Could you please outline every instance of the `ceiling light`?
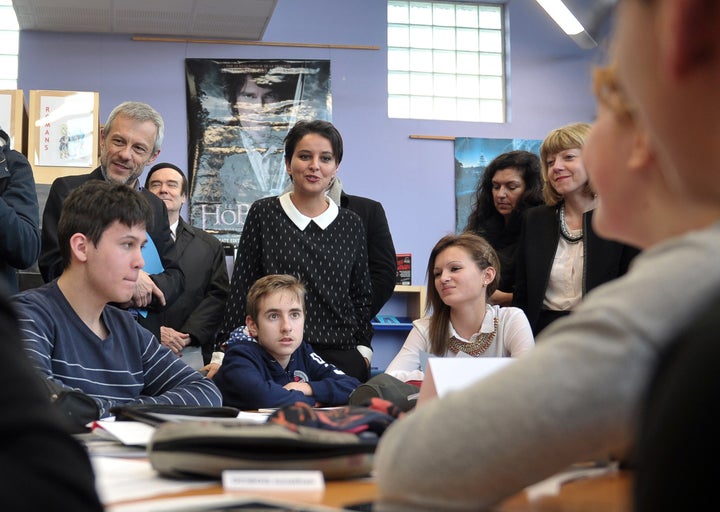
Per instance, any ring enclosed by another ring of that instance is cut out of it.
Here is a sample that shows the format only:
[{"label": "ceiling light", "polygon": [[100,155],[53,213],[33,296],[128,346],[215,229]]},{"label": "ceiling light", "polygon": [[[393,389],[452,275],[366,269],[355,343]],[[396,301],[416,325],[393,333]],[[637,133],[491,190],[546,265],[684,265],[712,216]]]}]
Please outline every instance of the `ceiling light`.
[{"label": "ceiling light", "polygon": [[537,0],[538,3],[560,27],[561,29],[575,41],[577,45],[584,49],[591,49],[597,46],[597,42],[595,40],[563,2],[562,0]]},{"label": "ceiling light", "polygon": [[583,26],[561,0],[536,0],[540,5],[552,18],[567,35],[577,35],[585,30]]}]

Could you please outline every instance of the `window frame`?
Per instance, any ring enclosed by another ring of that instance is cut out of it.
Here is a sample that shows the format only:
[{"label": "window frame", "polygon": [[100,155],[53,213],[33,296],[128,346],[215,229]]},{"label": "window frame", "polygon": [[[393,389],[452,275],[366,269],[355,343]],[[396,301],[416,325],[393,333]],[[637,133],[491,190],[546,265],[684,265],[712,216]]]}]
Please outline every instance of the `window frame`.
[{"label": "window frame", "polygon": [[[508,118],[506,61],[507,55],[507,28],[505,6],[499,3],[485,2],[467,2],[447,0],[387,0],[387,115],[393,119],[421,119],[445,121],[460,121],[506,123]],[[466,15],[460,21],[458,14]],[[467,12],[474,16],[468,19]],[[434,40],[428,44],[429,37]]]}]

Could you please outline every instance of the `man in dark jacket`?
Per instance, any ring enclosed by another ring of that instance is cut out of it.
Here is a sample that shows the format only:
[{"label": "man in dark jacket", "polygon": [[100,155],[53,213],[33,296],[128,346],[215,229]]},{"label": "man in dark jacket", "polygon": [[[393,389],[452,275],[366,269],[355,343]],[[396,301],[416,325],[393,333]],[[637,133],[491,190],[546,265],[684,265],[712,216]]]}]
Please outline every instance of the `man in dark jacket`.
[{"label": "man in dark jacket", "polygon": [[189,225],[179,214],[187,196],[187,179],[182,170],[171,163],[160,163],[153,166],[146,177],[145,188],[163,200],[167,207],[170,227],[174,239],[180,266],[185,276],[185,291],[173,304],[160,314],[160,342],[182,357],[188,365],[197,370],[210,361],[217,329],[222,319],[229,290],[229,281],[223,245],[217,238],[196,227]]},{"label": "man in dark jacket", "polygon": [[[101,145],[100,166],[89,174],[57,178],[52,184],[43,214],[42,225],[42,247],[38,263],[43,278],[47,283],[59,276],[63,271],[57,235],[57,228],[63,202],[70,192],[89,180],[102,180],[124,184],[132,188],[138,188],[138,179],[145,167],[153,162],[159,154],[164,134],[164,123],[160,114],[147,104],[136,102],[124,102],[116,107],[110,114],[101,132]],[[184,289],[184,277],[179,265],[170,231],[166,206],[162,200],[143,188],[141,192],[153,209],[153,225],[147,227],[149,238],[144,255],[146,266],[137,282],[136,291],[132,300],[132,307],[136,310],[141,324],[160,338],[158,312],[176,300]],[[148,263],[156,260],[158,268],[150,269]]]},{"label": "man in dark jacket", "polygon": [[0,226],[0,278],[7,286],[7,291],[12,294],[18,291],[17,270],[27,268],[34,264],[40,252],[39,208],[32,168],[26,158],[20,153],[10,148],[10,139],[7,133],[0,129]]}]

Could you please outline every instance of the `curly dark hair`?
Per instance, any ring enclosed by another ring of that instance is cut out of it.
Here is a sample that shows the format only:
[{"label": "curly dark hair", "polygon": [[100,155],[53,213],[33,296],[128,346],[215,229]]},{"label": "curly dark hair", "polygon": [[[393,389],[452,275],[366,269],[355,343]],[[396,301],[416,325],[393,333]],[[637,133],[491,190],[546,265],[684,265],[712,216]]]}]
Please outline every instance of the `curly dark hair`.
[{"label": "curly dark hair", "polygon": [[[503,235],[508,235],[507,231],[520,231],[520,216],[523,211],[531,207],[544,204],[542,188],[541,169],[541,163],[539,157],[534,153],[522,150],[516,150],[501,154],[490,162],[486,168],[475,195],[474,207],[468,218],[466,230],[483,236],[497,250],[501,248]],[[492,192],[492,180],[497,172],[509,168],[515,169],[521,173],[526,188],[511,217],[510,222],[506,223],[504,216],[498,212],[494,204]]]}]

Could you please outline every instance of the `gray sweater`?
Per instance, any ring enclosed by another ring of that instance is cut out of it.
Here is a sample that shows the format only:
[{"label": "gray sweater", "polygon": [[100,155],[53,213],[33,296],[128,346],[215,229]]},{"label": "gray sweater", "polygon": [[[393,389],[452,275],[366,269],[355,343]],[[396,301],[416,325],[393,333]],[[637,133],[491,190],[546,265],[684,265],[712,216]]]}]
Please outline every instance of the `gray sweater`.
[{"label": "gray sweater", "polygon": [[377,510],[478,510],[492,505],[576,462],[606,457],[624,457],[632,446],[642,399],[660,351],[681,331],[720,289],[720,265],[716,264],[720,246],[720,222],[710,227],[663,242],[638,256],[625,276],[593,290],[573,314],[552,324],[538,337],[536,349],[506,368],[469,387],[423,407],[393,425],[382,437],[375,459],[380,503]]}]

